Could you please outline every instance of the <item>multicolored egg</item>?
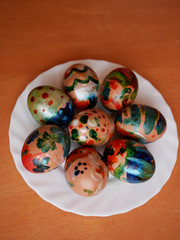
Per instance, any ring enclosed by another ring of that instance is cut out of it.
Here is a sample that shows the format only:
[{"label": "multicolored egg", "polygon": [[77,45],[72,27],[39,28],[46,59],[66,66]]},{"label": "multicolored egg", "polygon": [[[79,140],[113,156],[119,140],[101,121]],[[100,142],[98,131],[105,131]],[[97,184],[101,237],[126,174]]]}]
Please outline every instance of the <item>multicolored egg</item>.
[{"label": "multicolored egg", "polygon": [[66,132],[59,127],[54,125],[46,125],[38,128],[31,133],[27,138],[24,143],[22,150],[22,162],[25,168],[29,171],[33,173],[41,173],[48,172],[56,168],[62,163],[64,162],[70,150],[70,139]]},{"label": "multicolored egg", "polygon": [[166,129],[166,121],[163,115],[156,109],[152,107],[145,105],[140,105],[135,104],[128,106],[118,113],[116,119],[116,128],[118,133],[123,136],[130,137],[143,143],[145,143],[152,142],[157,140],[165,133]]},{"label": "multicolored egg", "polygon": [[134,73],[130,70],[126,68],[117,68],[110,72],[105,78],[101,87],[101,100],[103,105],[109,110],[114,111],[118,111],[123,107],[127,106],[127,105],[132,103],[135,98],[137,94],[138,88],[138,81]]},{"label": "multicolored egg", "polygon": [[71,189],[76,193],[82,196],[92,196],[96,195],[102,191],[105,187],[107,183],[109,175],[108,169],[102,160],[102,157],[98,152],[91,148],[87,147],[80,147],[71,152],[65,164],[65,172],[66,180]]},{"label": "multicolored egg", "polygon": [[66,92],[70,97],[73,101],[76,107],[82,110],[88,108],[92,108],[96,105],[98,97],[99,81],[97,76],[95,72],[89,67],[83,64],[75,64],[70,67],[69,67],[65,73],[64,80],[64,88]]},{"label": "multicolored egg", "polygon": [[85,110],[78,113],[77,113],[72,121],[69,126],[69,129],[70,137],[75,141],[82,145],[100,146],[106,143],[110,140],[113,135],[115,131],[115,126],[113,121],[109,115],[103,111],[102,111],[98,109],[88,109],[90,110]]},{"label": "multicolored egg", "polygon": [[148,180],[153,176],[155,169],[155,164],[154,159],[152,155],[147,149],[146,147],[141,144],[137,142],[132,140],[119,139],[111,142],[107,145],[104,152],[104,156],[103,158],[111,174],[116,178],[124,182],[133,183],[139,183],[144,182]]},{"label": "multicolored egg", "polygon": [[65,128],[72,119],[74,115],[73,103],[70,99],[64,92],[57,88],[49,86],[40,86],[35,88],[29,93],[27,103],[28,101],[28,107],[32,116],[40,125],[49,124],[53,124],[58,125]]}]

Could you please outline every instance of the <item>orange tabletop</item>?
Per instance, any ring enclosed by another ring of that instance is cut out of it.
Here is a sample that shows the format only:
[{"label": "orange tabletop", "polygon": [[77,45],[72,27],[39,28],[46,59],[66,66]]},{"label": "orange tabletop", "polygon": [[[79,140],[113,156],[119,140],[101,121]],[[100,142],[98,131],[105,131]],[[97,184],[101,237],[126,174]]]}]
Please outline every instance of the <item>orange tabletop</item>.
[{"label": "orange tabletop", "polygon": [[0,239],[4,240],[25,239],[56,239],[60,240],[69,239],[111,239],[144,239],[148,240],[157,239],[179,239],[180,229],[179,221],[180,179],[180,164],[177,162],[170,178],[159,193],[144,205],[127,213],[106,217],[85,217],[62,211],[39,197],[25,182],[17,170],[10,152],[8,133],[11,113],[18,97],[24,89],[37,75],[54,66],[71,60],[88,59],[101,59],[120,64],[134,70],[147,79],[161,92],[171,109],[178,125],[180,121],[179,103],[180,99],[180,60],[179,56],[180,50],[180,1],[176,0],[149,0],[145,1],[141,0],[132,1],[128,0],[79,0],[75,1],[69,0],[50,0],[38,1],[32,0],[20,1],[16,0],[10,1],[0,0],[0,7],[0,92],[1,102],[1,150],[1,210]]}]

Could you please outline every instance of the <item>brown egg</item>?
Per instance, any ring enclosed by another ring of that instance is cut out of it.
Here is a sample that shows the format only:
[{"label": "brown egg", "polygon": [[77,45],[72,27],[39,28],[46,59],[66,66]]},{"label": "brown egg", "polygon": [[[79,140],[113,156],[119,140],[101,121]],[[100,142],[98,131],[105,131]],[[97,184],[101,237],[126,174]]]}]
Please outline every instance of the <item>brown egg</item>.
[{"label": "brown egg", "polygon": [[82,145],[100,146],[103,145],[109,141],[113,135],[115,130],[115,126],[113,121],[109,115],[103,111],[102,111],[98,109],[88,109],[90,110],[85,110],[78,113],[77,113],[72,121],[69,126],[69,132],[72,139]]},{"label": "brown egg", "polygon": [[99,193],[103,190],[107,183],[109,175],[108,169],[105,164],[102,160],[102,156],[96,151],[93,149],[89,147],[80,147],[71,152],[65,164],[65,168],[66,180],[72,191],[82,196],[93,196]]},{"label": "brown egg", "polygon": [[29,171],[35,173],[41,173],[48,172],[54,169],[59,166],[59,165],[65,161],[66,157],[69,153],[70,147],[70,139],[66,132],[62,129],[54,125],[44,125],[34,130],[26,139],[22,149],[22,162],[25,168]]}]

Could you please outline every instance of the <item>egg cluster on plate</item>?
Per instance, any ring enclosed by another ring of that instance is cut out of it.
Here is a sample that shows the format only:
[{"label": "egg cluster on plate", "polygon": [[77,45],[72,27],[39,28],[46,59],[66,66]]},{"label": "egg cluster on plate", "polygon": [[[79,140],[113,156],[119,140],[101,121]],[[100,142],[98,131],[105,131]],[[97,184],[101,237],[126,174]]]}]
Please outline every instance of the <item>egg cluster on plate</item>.
[{"label": "egg cluster on plate", "polygon": [[[107,184],[110,172],[113,176],[121,181],[128,183],[140,183],[148,180],[153,176],[155,169],[155,160],[144,144],[158,140],[166,132],[166,121],[163,115],[156,109],[150,106],[137,104],[132,104],[138,92],[138,80],[135,74],[130,70],[123,67],[115,69],[107,74],[103,82],[100,87],[98,77],[94,71],[89,67],[83,64],[74,64],[67,69],[64,75],[64,89],[61,90],[52,86],[39,86],[35,88],[29,93],[27,101],[28,107],[32,116],[41,126],[30,133],[26,139],[22,148],[22,162],[25,168],[33,173],[43,173],[48,172],[56,168],[65,161],[64,171],[67,183],[74,192],[82,196],[92,196],[101,192]],[[111,115],[95,107],[99,96],[103,105],[111,113],[116,113],[116,118],[114,122]],[[82,145],[70,153],[70,139]],[[103,156],[92,147],[105,145]],[[116,129],[120,138],[111,141]]]}]

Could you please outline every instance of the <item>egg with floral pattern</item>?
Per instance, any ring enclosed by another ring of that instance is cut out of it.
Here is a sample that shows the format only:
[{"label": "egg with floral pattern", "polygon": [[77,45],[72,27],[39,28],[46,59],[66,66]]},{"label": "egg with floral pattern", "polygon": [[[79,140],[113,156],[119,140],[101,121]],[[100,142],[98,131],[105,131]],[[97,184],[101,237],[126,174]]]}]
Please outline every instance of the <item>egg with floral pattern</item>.
[{"label": "egg with floral pattern", "polygon": [[33,173],[43,173],[48,172],[56,168],[65,161],[66,158],[69,153],[70,149],[70,139],[68,135],[64,130],[57,126],[53,125],[44,125],[32,131],[25,141],[22,150],[22,162],[25,168],[29,171]]},{"label": "egg with floral pattern", "polygon": [[105,108],[112,111],[118,111],[123,107],[132,103],[135,98],[137,94],[138,88],[138,81],[136,75],[130,70],[126,68],[121,67],[113,70],[106,76],[102,84],[101,89],[101,101]]},{"label": "egg with floral pattern", "polygon": [[64,76],[64,89],[71,99],[76,107],[82,110],[88,108],[88,109],[92,108],[96,105],[98,98],[99,81],[97,76],[95,72],[89,67],[87,65],[81,64],[74,64],[67,69]]},{"label": "egg with floral pattern", "polygon": [[150,179],[153,175],[155,171],[155,163],[154,159],[152,155],[145,146],[138,142],[133,140],[122,139],[119,139],[112,141],[105,147],[103,158],[110,172],[113,176],[121,181],[131,183],[139,183],[144,182]]},{"label": "egg with floral pattern", "polygon": [[164,117],[161,112],[154,108],[146,105],[134,104],[129,106],[128,106],[120,111],[117,115],[116,118],[116,128],[118,133],[122,136],[130,137],[143,143],[153,142],[157,140],[162,137],[166,130],[166,121]]},{"label": "egg with floral pattern", "polygon": [[106,144],[111,138],[113,135],[115,131],[115,127],[114,123],[112,119],[108,114],[101,110],[97,109],[88,109],[90,110],[85,110],[80,112],[75,115],[69,126],[69,130],[70,136],[75,142],[77,142],[82,145],[99,146]]},{"label": "egg with floral pattern", "polygon": [[58,125],[65,128],[72,119],[74,115],[73,103],[72,102],[68,96],[61,90],[57,88],[50,86],[38,86],[31,91],[28,96],[28,100],[27,101],[29,110],[34,119],[41,125],[48,124],[53,124]]},{"label": "egg with floral pattern", "polygon": [[71,152],[67,159],[65,163],[65,174],[66,180],[71,190],[78,194],[82,196],[93,196],[99,194],[105,187],[107,183],[109,175],[108,169],[102,160],[102,156],[95,150],[89,147],[80,147]]}]

